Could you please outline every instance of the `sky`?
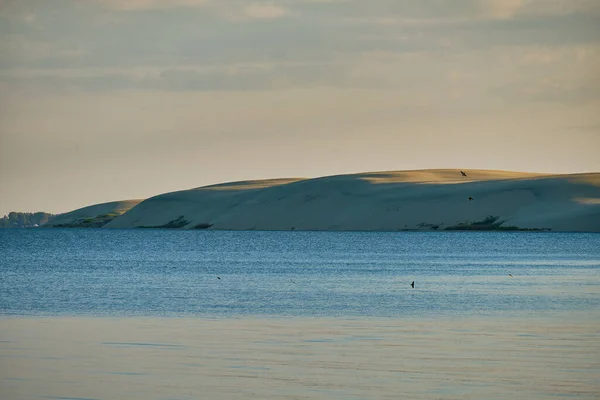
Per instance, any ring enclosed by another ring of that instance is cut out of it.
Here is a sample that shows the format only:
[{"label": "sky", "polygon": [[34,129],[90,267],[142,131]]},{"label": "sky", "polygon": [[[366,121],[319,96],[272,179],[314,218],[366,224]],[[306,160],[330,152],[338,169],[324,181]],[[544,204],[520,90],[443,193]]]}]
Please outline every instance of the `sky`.
[{"label": "sky", "polygon": [[596,0],[153,0],[0,0],[0,213],[44,211],[56,213],[106,201],[145,198],[162,193],[228,181],[284,177],[314,177],[353,172],[437,168],[470,168],[559,173],[600,172],[600,1]]}]

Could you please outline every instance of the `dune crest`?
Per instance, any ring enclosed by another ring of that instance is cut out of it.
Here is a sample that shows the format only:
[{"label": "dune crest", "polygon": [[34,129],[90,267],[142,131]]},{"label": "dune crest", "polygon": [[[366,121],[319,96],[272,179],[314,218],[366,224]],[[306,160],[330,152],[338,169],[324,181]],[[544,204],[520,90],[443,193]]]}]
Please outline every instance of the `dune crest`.
[{"label": "dune crest", "polygon": [[[405,171],[379,172],[363,174],[358,174],[362,177],[360,178],[372,183],[419,183],[442,184],[457,184],[469,182],[480,181],[514,179],[522,179],[535,177],[548,176],[548,174],[515,172],[494,170],[469,170],[447,169],[438,169],[436,170],[421,170]],[[462,176],[461,171],[465,173],[466,176]]]},{"label": "dune crest", "polygon": [[482,170],[466,170],[452,169],[377,172],[332,176],[313,179],[277,179],[228,183],[163,194],[143,201],[106,224],[105,228],[133,228],[137,227],[238,230],[294,230],[383,231],[422,230],[536,230],[600,232],[600,173],[560,175]]}]

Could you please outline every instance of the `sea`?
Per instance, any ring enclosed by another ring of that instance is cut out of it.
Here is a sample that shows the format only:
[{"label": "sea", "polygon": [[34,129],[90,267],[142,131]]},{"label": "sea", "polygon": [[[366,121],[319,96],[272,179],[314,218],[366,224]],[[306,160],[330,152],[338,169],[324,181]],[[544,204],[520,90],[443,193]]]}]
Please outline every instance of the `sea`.
[{"label": "sea", "polygon": [[401,317],[469,315],[539,315],[544,313],[593,310],[600,309],[600,233],[514,232],[354,232],[191,231],[159,229],[119,230],[91,229],[0,229],[0,316],[75,316],[218,317]]},{"label": "sea", "polygon": [[600,234],[535,232],[301,232],[63,229],[0,229],[0,399],[106,400],[119,399],[147,400],[384,399],[451,399],[528,400],[566,398],[599,399],[600,386]]}]

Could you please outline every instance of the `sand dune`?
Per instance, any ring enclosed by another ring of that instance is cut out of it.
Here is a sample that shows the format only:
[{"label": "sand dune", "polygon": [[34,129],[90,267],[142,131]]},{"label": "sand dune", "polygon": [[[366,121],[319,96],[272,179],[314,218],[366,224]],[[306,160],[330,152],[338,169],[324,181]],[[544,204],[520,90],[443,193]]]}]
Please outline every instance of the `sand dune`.
[{"label": "sand dune", "polygon": [[75,227],[99,227],[118,216],[126,212],[143,200],[125,200],[94,205],[78,209],[58,216],[45,225],[47,227],[58,227],[62,226]]},{"label": "sand dune", "polygon": [[164,194],[147,199],[104,226],[111,228],[161,227],[193,229],[268,230],[354,230],[377,231],[465,229],[544,229],[556,231],[600,231],[600,173],[559,175],[480,170],[465,170],[467,177],[462,176],[459,170],[450,169],[366,173],[325,177],[314,179],[288,179],[229,183]]}]

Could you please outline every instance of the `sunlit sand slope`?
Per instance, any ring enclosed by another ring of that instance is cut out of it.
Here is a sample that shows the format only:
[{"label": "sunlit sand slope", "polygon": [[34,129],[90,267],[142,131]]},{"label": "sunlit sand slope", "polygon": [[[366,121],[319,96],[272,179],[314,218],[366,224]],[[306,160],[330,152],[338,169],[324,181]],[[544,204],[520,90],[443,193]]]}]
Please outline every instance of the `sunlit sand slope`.
[{"label": "sunlit sand slope", "polygon": [[145,200],[104,227],[113,228],[155,227],[195,229],[268,230],[355,230],[380,231],[417,230],[450,230],[454,229],[477,230],[534,229],[560,231],[600,231],[600,173],[561,175],[535,174],[502,171],[464,170],[466,177],[458,170],[423,170],[415,171],[379,172],[306,179],[275,180],[232,183],[164,194]]}]

